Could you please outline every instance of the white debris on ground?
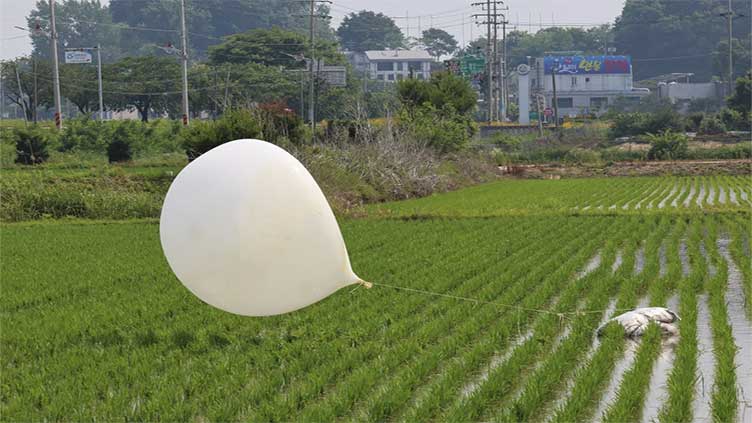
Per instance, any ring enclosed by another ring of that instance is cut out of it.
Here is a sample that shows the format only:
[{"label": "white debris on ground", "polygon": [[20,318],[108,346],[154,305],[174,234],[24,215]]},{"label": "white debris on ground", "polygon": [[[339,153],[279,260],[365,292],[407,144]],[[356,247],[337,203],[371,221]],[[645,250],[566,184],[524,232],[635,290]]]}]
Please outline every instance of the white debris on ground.
[{"label": "white debris on ground", "polygon": [[638,337],[643,335],[651,323],[658,324],[665,335],[672,336],[678,334],[678,327],[675,323],[680,319],[678,315],[669,309],[662,307],[645,307],[632,310],[617,316],[611,319],[597,329],[598,335],[601,335],[606,326],[613,321],[617,322],[624,328],[626,337]]}]

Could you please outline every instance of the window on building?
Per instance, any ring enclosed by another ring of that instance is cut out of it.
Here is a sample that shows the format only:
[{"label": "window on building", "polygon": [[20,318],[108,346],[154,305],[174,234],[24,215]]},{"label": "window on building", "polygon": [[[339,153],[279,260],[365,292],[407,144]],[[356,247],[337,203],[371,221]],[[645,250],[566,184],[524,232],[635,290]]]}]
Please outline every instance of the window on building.
[{"label": "window on building", "polygon": [[591,97],[590,100],[590,108],[593,109],[603,109],[607,107],[608,102],[608,98],[606,97]]},{"label": "window on building", "polygon": [[572,77],[571,82],[571,86],[573,86],[573,87],[577,86],[577,77]]},{"label": "window on building", "polygon": [[377,77],[378,80],[384,80],[384,75],[382,74],[378,74]]},{"label": "window on building", "polygon": [[406,62],[402,62],[401,65],[401,70],[403,71],[407,71],[408,69],[408,63]]},{"label": "window on building", "polygon": [[377,70],[380,71],[390,71],[394,69],[394,65],[393,62],[378,62],[377,65]]},{"label": "window on building", "polygon": [[394,74],[388,74],[388,80],[393,81],[394,79]]},{"label": "window on building", "polygon": [[573,98],[569,97],[561,97],[557,98],[557,106],[560,108],[572,108],[573,106]]},{"label": "window on building", "polygon": [[408,62],[409,70],[409,71],[418,72],[422,71],[422,63],[420,62],[410,62],[409,64]]}]

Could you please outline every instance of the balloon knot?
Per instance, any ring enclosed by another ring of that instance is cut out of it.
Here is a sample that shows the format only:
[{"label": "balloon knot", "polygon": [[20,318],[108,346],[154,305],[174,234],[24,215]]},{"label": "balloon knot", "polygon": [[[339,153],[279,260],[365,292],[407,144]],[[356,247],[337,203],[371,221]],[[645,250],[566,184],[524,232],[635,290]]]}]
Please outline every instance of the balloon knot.
[{"label": "balloon knot", "polygon": [[363,286],[368,289],[372,288],[373,286],[374,285],[370,282],[365,281],[361,280],[359,280],[358,283],[359,284]]}]

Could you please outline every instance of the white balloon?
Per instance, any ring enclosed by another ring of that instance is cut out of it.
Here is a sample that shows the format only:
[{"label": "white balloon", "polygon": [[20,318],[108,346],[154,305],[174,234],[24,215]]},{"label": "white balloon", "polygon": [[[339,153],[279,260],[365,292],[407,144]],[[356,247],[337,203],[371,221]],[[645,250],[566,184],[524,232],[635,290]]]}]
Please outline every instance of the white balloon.
[{"label": "white balloon", "polygon": [[160,221],[160,238],[167,261],[179,280],[195,295],[210,305],[232,313],[249,316],[263,316],[281,314],[299,309],[321,300],[344,286],[364,282],[352,271],[344,241],[333,213],[323,193],[311,175],[297,159],[279,147],[260,140],[244,139],[225,143],[200,156],[181,171],[170,186],[163,205]]}]

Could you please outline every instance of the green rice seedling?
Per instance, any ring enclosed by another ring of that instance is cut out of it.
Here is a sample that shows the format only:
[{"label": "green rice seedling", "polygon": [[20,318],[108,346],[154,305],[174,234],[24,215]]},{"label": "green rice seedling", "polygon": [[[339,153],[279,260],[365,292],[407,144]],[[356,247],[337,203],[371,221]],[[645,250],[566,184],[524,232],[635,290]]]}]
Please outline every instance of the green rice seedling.
[{"label": "green rice seedling", "polygon": [[723,261],[715,247],[718,234],[717,222],[712,217],[704,220],[707,230],[706,244],[713,264],[717,269],[717,275],[710,279],[708,287],[711,327],[713,332],[714,350],[716,361],[715,377],[711,405],[714,420],[719,422],[732,421],[736,418],[736,411],[738,399],[736,388],[735,356],[736,348],[728,319],[725,295],[728,269],[724,259]]},{"label": "green rice seedling", "polygon": [[642,343],[638,350],[633,367],[625,374],[618,393],[616,402],[609,408],[603,417],[603,422],[618,422],[633,421],[639,418],[643,406],[646,389],[649,382],[653,363],[660,352],[661,344],[661,333],[657,325],[651,325],[643,336]]}]

